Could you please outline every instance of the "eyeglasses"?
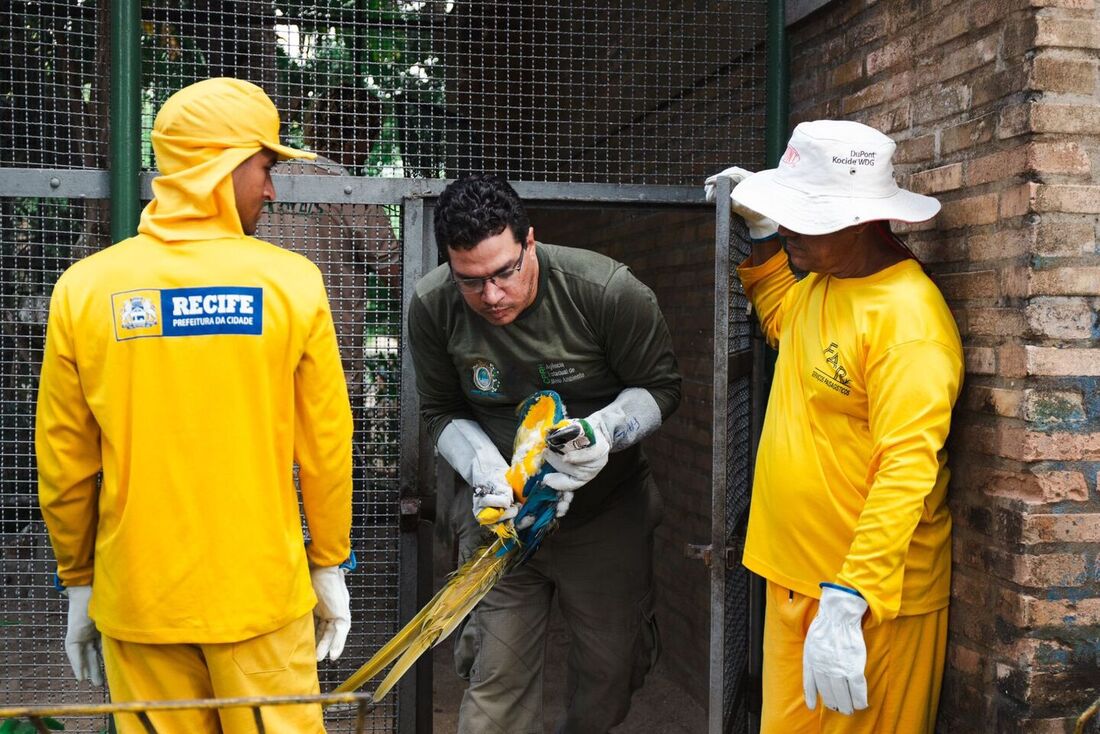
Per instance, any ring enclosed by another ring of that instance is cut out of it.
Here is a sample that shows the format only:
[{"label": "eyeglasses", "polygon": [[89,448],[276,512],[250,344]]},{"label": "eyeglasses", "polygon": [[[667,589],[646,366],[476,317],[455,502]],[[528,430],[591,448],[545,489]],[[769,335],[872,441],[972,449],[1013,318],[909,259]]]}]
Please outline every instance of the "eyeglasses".
[{"label": "eyeglasses", "polygon": [[525,241],[521,245],[521,252],[515,264],[506,267],[492,275],[483,277],[463,277],[455,276],[452,269],[452,279],[459,291],[469,294],[478,294],[482,293],[487,283],[491,282],[498,287],[505,287],[508,283],[521,269],[524,259],[526,247]]}]

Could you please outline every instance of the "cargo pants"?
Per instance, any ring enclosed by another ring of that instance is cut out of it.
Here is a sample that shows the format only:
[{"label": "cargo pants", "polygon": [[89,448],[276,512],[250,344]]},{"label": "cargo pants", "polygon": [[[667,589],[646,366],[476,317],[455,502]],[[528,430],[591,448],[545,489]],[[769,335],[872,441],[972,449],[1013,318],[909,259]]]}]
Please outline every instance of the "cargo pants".
[{"label": "cargo pants", "polygon": [[[526,564],[510,571],[482,601],[456,633],[454,658],[458,674],[470,682],[459,708],[459,734],[543,734],[543,674],[548,624],[555,595],[569,632],[566,710],[556,729],[560,734],[603,734],[626,717],[633,692],[639,688],[659,655],[659,637],[655,620],[652,581],[653,530],[660,521],[660,499],[652,478],[598,515],[574,526],[562,525]],[[460,560],[464,561],[488,539],[472,517],[469,489],[460,489],[452,510],[459,533]]]}]

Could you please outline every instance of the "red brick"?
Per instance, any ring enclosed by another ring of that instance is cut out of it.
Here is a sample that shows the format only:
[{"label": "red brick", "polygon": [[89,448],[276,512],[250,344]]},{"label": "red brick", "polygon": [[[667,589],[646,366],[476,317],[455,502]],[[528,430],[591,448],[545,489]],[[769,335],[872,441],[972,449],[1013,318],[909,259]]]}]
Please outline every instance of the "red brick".
[{"label": "red brick", "polygon": [[1096,61],[1092,59],[1065,58],[1060,52],[1044,52],[1034,58],[1029,80],[1030,86],[1034,89],[1052,92],[1083,94],[1091,94],[1095,91],[1097,66]]},{"label": "red brick", "polygon": [[[1021,425],[1010,423],[1000,424],[995,429],[989,426],[967,423],[954,433],[971,449],[980,453],[1021,462],[1050,461],[1086,461],[1100,459],[1100,433],[1083,433],[1063,431],[1046,432],[1031,430]],[[1048,487],[1041,484],[1031,488],[1054,493],[1068,488],[1056,482]],[[1088,498],[1083,476],[1080,472],[1069,472],[1079,478],[1080,500]],[[1051,477],[1058,478],[1061,472],[1050,472]],[[1040,496],[1035,496],[1034,501],[1045,501]]]},{"label": "red brick", "polygon": [[1011,589],[1001,589],[996,609],[1008,622],[1022,628],[1051,627],[1066,628],[1070,626],[1087,626],[1100,624],[1100,598],[1077,600],[1051,600],[1043,599]]},{"label": "red brick", "polygon": [[1023,416],[1026,421],[1051,425],[1068,422],[1078,422],[1084,419],[1085,413],[1083,397],[1080,392],[1072,391],[1044,389],[1026,389],[1023,394]]},{"label": "red brick", "polygon": [[[1031,431],[1023,432],[1011,453],[1003,454],[1007,458],[1017,458],[1022,461],[1040,461],[1044,460],[1057,461],[1090,461],[1100,459],[1100,433],[1054,432],[1050,433]],[[1016,436],[1009,440],[1014,441]]]},{"label": "red brick", "polygon": [[1091,172],[1090,158],[1079,142],[1073,141],[1035,143],[1028,147],[1028,168],[1033,171],[1044,173],[1061,173],[1086,175]]},{"label": "red brick", "polygon": [[970,30],[969,20],[965,14],[949,11],[942,14],[939,20],[923,26],[920,33],[916,36],[915,49],[921,57],[931,50],[965,33]]},{"label": "red brick", "polygon": [[1058,514],[1024,515],[1022,542],[1026,544],[1049,543],[1053,542],[1100,543],[1100,513],[1085,513],[1081,514]]},{"label": "red brick", "polygon": [[1077,377],[1090,376],[1100,376],[1100,349],[1029,346],[1026,347],[1028,375]]},{"label": "red brick", "polygon": [[911,113],[912,105],[908,99],[903,99],[895,105],[885,105],[861,111],[854,119],[887,134],[891,134],[909,128],[911,124]]},{"label": "red brick", "polygon": [[947,156],[959,151],[989,142],[992,138],[998,119],[996,113],[989,113],[975,119],[964,122],[960,124],[944,128],[941,133],[941,151],[943,155]]},{"label": "red brick", "polygon": [[946,274],[938,277],[937,282],[946,299],[990,299],[997,298],[1000,294],[1000,277],[996,270],[980,270],[970,272]]},{"label": "red brick", "polygon": [[1008,417],[1022,417],[1023,391],[1016,389],[997,388],[981,385],[968,387],[964,392],[964,401],[967,408],[979,412],[985,412]]},{"label": "red brick", "polygon": [[1093,135],[1100,134],[1100,116],[1093,105],[1058,104],[1042,102],[1032,104],[1030,111],[1031,131],[1039,133],[1062,133],[1080,135]]},{"label": "red brick", "polygon": [[1085,10],[1090,10],[1095,7],[1094,0],[1030,0],[1030,4],[1034,7],[1041,8],[1059,8]]},{"label": "red brick", "polygon": [[935,136],[930,135],[899,141],[894,158],[895,164],[919,163],[932,161],[935,155]]},{"label": "red brick", "polygon": [[1054,217],[1044,216],[1043,222],[1039,225],[1034,245],[1034,253],[1047,256],[1071,256],[1094,252],[1096,247],[1095,226],[1092,222],[1083,222],[1075,219],[1068,221],[1055,221]]},{"label": "red brick", "polygon": [[1076,295],[1089,296],[1100,295],[1100,266],[1079,266],[1054,268],[1036,269],[1031,271],[1028,295],[1072,296]]},{"label": "red brick", "polygon": [[1023,215],[1035,210],[1037,206],[1037,198],[1041,187],[1033,183],[1026,183],[1001,192],[999,204],[999,213],[1002,218],[1010,218]]},{"label": "red brick", "polygon": [[954,668],[964,673],[976,675],[980,675],[984,666],[984,654],[961,645],[955,645],[951,652],[951,663]]},{"label": "red brick", "polygon": [[962,186],[963,174],[963,166],[960,162],[915,173],[909,177],[908,187],[915,192],[929,195],[957,189]]},{"label": "red brick", "polygon": [[966,186],[974,186],[990,182],[1013,179],[1023,173],[1027,169],[1028,149],[1025,145],[1012,149],[1001,151],[969,161],[966,165]]},{"label": "red brick", "polygon": [[944,82],[991,63],[997,58],[997,53],[1000,42],[1000,33],[996,33],[966,44],[945,55],[937,54],[926,61],[919,71],[918,80],[919,86]]},{"label": "red brick", "polygon": [[1023,336],[1028,327],[1027,320],[1019,308],[972,308],[967,310],[968,327],[971,334],[989,336]]},{"label": "red brick", "polygon": [[972,81],[971,106],[976,110],[995,102],[999,103],[1006,98],[1013,95],[1026,86],[1027,75],[1029,67],[1021,62],[999,69]]},{"label": "red brick", "polygon": [[1009,139],[1023,135],[1030,131],[1030,104],[1016,104],[1003,106],[997,114],[996,138],[1001,139]]},{"label": "red brick", "polygon": [[997,348],[997,354],[998,374],[1003,377],[1010,378],[1027,377],[1027,355],[1023,345],[1013,341],[1003,344]]},{"label": "red brick", "polygon": [[912,37],[906,36],[890,41],[884,46],[868,53],[866,59],[867,77],[871,77],[882,71],[902,64],[911,65],[913,61],[913,50]]},{"label": "red brick", "polygon": [[935,221],[938,229],[945,230],[960,227],[987,224],[992,224],[998,220],[998,194],[993,193],[943,202],[941,211]]},{"label": "red brick", "polygon": [[863,62],[861,58],[857,57],[841,64],[830,71],[829,76],[829,87],[835,88],[847,85],[862,78],[863,76]]},{"label": "red brick", "polygon": [[1029,300],[1022,315],[1027,319],[1028,328],[1036,336],[1058,339],[1091,339],[1096,310],[1088,300],[1081,298],[1037,297]]},{"label": "red brick", "polygon": [[930,91],[923,93],[917,98],[915,106],[914,123],[923,124],[932,122],[956,115],[968,109],[971,103],[971,91],[969,85],[961,82],[949,85],[937,85]]},{"label": "red brick", "polygon": [[1041,212],[1049,212],[1053,211],[1092,214],[1100,214],[1100,185],[1045,185],[1038,187],[1035,205],[1035,210]]},{"label": "red brick", "polygon": [[989,347],[964,347],[964,359],[967,375],[991,375],[996,373],[997,361],[996,350]]},{"label": "red brick", "polygon": [[994,232],[986,233],[973,233],[967,235],[967,247],[971,261],[978,261],[1011,258],[1016,258],[1031,252],[1036,235],[1036,227],[1025,226],[1011,229],[1000,229]]},{"label": "red brick", "polygon": [[1036,29],[1034,41],[1034,45],[1040,47],[1062,47],[1095,49],[1100,47],[1100,27],[1094,22],[1083,22],[1078,19],[1046,15],[1037,15],[1036,20]]}]

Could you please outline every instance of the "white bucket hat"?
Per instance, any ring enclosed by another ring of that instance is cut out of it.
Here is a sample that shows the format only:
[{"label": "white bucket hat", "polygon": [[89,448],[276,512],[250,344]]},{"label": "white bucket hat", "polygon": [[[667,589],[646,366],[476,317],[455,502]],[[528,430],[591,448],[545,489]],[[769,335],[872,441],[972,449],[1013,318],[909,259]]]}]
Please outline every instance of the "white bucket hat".
[{"label": "white bucket hat", "polygon": [[787,229],[806,235],[826,234],[869,221],[893,219],[908,222],[920,222],[934,217],[941,207],[936,199],[899,188],[894,180],[892,158],[896,145],[889,137],[866,125],[848,121],[821,120],[801,123],[795,129],[778,168],[757,172],[737,185],[730,196],[735,203],[768,217]]}]

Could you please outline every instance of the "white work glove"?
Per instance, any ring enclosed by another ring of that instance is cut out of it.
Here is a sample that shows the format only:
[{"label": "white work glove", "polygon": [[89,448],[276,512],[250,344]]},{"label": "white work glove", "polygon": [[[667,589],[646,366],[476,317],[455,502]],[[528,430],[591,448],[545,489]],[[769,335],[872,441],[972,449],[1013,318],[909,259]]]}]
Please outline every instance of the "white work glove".
[{"label": "white work glove", "polygon": [[[754,241],[762,241],[774,238],[778,233],[777,224],[771,219],[739,203],[731,193],[731,207],[733,211],[744,219],[748,228],[750,237]],[[707,201],[713,203],[715,199],[716,182],[719,177],[725,177],[731,179],[734,187],[749,176],[754,175],[751,171],[735,166],[726,169],[706,179],[704,188]]]},{"label": "white work glove", "polygon": [[866,648],[862,630],[862,619],[868,608],[867,602],[853,590],[830,584],[823,584],[819,610],[808,630],[803,652],[803,685],[806,705],[812,710],[816,708],[818,693],[826,708],[848,715],[854,711],[868,708],[867,685],[864,673],[866,664]]},{"label": "white work glove", "polygon": [[98,686],[103,684],[100,649],[101,643],[100,633],[89,615],[89,605],[92,592],[92,585],[67,587],[66,591],[68,598],[67,621],[67,630],[64,644],[75,678],[78,682],[86,680]]},{"label": "white work glove", "polygon": [[314,609],[317,639],[316,656],[317,661],[323,660],[326,656],[331,660],[337,660],[342,653],[351,627],[350,596],[344,579],[346,570],[340,566],[316,567],[310,570],[311,583],[318,601]]},{"label": "white work glove", "polygon": [[440,453],[472,488],[472,513],[481,525],[491,525],[512,520],[520,510],[505,474],[509,466],[479,424],[467,419],[454,419],[441,432],[437,445]]},{"label": "white work glove", "polygon": [[[550,433],[544,459],[557,471],[546,476],[543,483],[559,492],[558,517],[564,515],[572,500],[572,492],[589,482],[606,466],[610,453],[622,450],[636,443],[657,429],[661,422],[660,409],[650,392],[642,388],[627,388],[620,393],[612,403],[584,419],[574,420]],[[562,445],[554,440],[554,436],[571,430],[577,436]]]}]

